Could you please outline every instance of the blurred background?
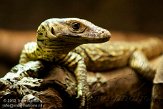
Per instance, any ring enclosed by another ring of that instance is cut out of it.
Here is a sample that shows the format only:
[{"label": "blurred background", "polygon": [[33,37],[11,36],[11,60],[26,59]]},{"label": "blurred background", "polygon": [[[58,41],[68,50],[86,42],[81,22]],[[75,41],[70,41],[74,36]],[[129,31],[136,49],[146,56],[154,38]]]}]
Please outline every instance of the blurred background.
[{"label": "blurred background", "polygon": [[0,74],[1,76],[8,72],[10,68],[18,63],[20,52],[23,46],[26,42],[35,40],[35,32],[39,24],[46,19],[51,18],[76,17],[83,18],[88,20],[94,23],[99,26],[103,27],[111,31],[112,35],[112,40],[122,40],[139,39],[152,36],[152,37],[161,36],[163,33],[163,0],[0,0],[0,39],[1,37],[0,44]]}]

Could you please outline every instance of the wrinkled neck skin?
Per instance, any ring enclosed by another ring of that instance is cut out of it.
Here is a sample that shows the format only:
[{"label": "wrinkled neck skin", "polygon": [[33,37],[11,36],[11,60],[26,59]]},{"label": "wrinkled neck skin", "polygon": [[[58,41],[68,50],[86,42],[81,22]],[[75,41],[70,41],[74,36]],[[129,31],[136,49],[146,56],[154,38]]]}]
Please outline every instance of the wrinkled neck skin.
[{"label": "wrinkled neck skin", "polygon": [[60,40],[54,40],[46,39],[44,40],[37,40],[37,42],[38,48],[42,50],[44,55],[46,54],[49,55],[56,55],[54,56],[66,55],[72,50],[76,48],[78,46],[82,44],[77,43],[67,42]]}]

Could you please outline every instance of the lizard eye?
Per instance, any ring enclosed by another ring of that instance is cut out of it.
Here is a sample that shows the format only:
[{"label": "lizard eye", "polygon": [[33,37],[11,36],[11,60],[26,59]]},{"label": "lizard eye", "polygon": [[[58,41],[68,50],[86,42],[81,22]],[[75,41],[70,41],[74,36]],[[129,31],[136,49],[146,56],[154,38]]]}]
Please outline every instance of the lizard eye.
[{"label": "lizard eye", "polygon": [[72,27],[75,31],[76,30],[80,29],[80,23],[75,22],[73,24],[72,22]]},{"label": "lizard eye", "polygon": [[85,31],[86,27],[86,26],[81,23],[77,21],[72,21],[68,24],[70,24],[70,26],[69,30],[73,33],[83,33]]}]

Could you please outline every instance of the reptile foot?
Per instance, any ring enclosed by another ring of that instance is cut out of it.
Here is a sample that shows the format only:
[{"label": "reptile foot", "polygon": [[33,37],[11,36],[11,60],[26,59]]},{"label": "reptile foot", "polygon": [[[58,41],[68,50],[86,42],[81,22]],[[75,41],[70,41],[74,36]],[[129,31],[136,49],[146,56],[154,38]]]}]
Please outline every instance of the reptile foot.
[{"label": "reptile foot", "polygon": [[84,89],[82,90],[78,90],[78,94],[77,97],[80,101],[79,109],[87,109],[91,106],[89,106],[90,102],[89,104],[91,97],[92,99],[91,94],[88,87],[84,87]]}]

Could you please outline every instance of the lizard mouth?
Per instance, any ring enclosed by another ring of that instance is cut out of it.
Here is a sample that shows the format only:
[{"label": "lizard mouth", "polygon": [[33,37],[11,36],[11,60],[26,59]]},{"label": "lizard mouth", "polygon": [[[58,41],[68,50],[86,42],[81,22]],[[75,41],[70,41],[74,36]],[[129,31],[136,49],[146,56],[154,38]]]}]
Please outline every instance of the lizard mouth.
[{"label": "lizard mouth", "polygon": [[110,36],[108,37],[101,38],[101,41],[99,38],[98,40],[102,42],[104,42],[109,41],[111,37]]},{"label": "lizard mouth", "polygon": [[110,37],[106,37],[102,38],[96,38],[92,39],[94,38],[90,39],[87,39],[87,42],[90,43],[100,43],[105,42],[110,40]]},{"label": "lizard mouth", "polygon": [[111,36],[110,32],[108,31],[104,31],[106,32],[103,32],[100,34],[99,35],[95,34],[89,34],[83,35],[83,36],[79,34],[80,35],[61,35],[60,40],[61,40],[65,41],[79,44],[94,43],[102,43],[110,40]]}]

